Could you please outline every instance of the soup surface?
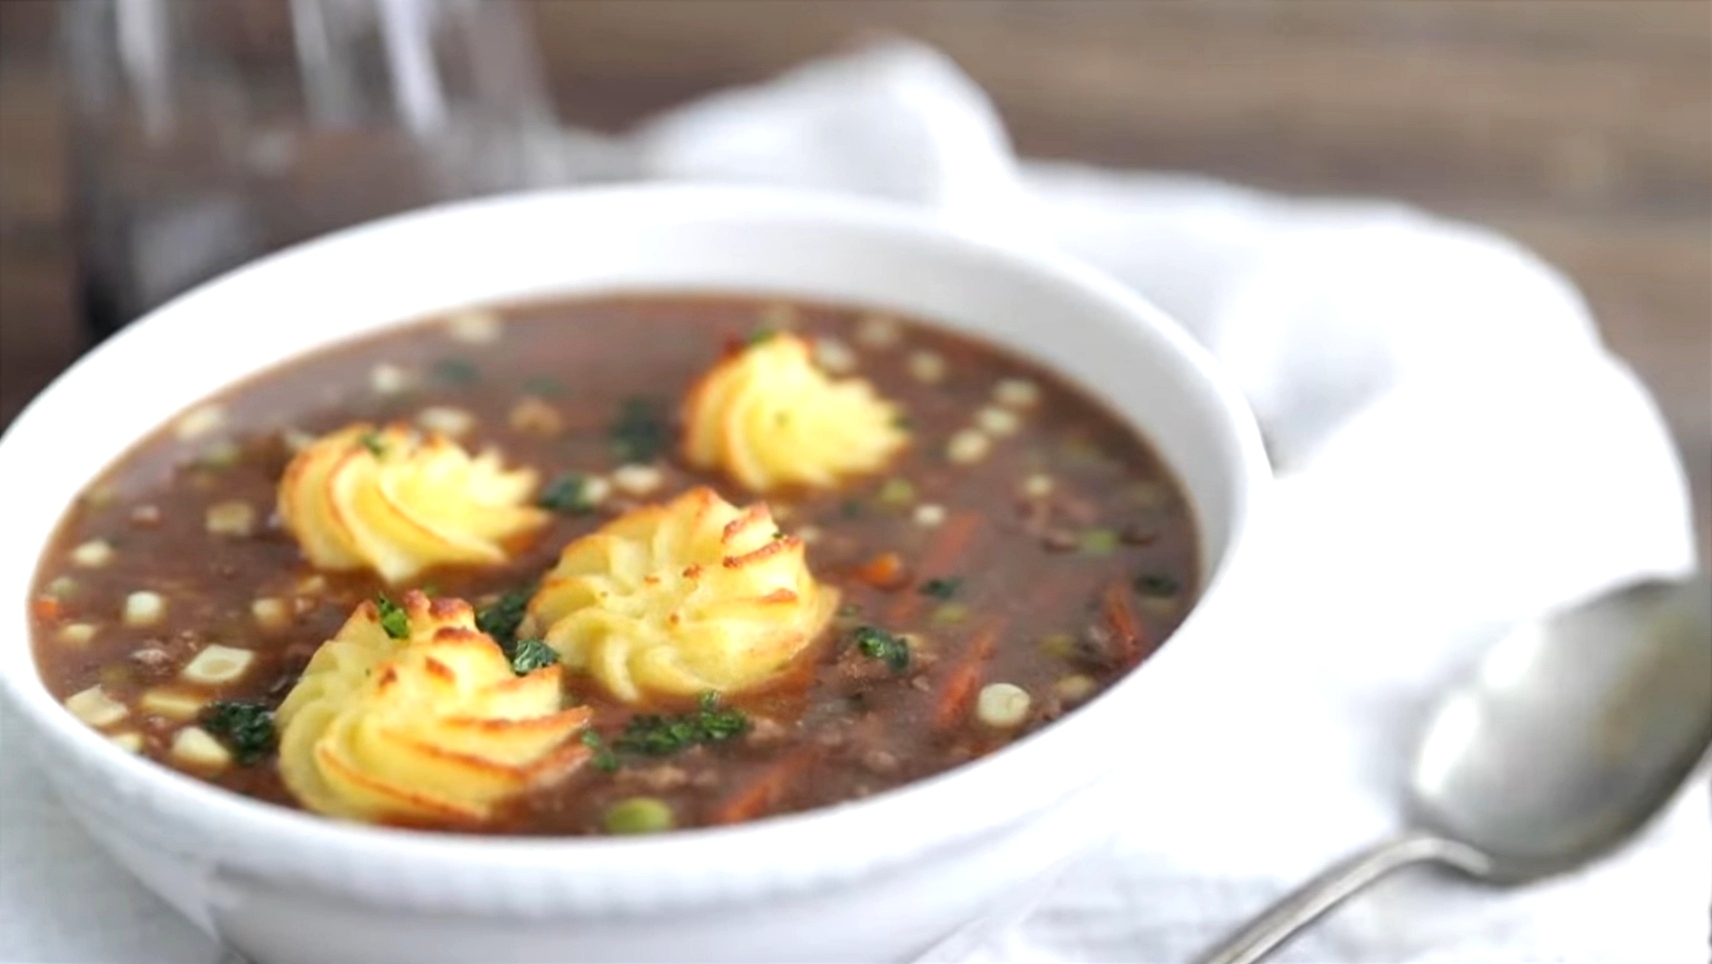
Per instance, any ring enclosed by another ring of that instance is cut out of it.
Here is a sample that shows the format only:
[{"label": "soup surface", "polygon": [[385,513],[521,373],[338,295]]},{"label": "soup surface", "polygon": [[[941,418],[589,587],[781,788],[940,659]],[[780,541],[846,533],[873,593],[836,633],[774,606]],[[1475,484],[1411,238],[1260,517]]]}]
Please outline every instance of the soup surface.
[{"label": "soup surface", "polygon": [[[837,614],[779,683],[744,692],[639,705],[613,699],[584,673],[563,674],[564,705],[590,707],[589,760],[563,778],[513,796],[480,824],[409,821],[423,826],[524,834],[628,832],[727,823],[854,800],[949,769],[1024,737],[1099,693],[1153,651],[1181,620],[1197,588],[1196,531],[1178,484],[1141,439],[1057,376],[991,347],[915,323],[840,307],[724,296],[632,296],[524,305],[424,322],[297,360],[210,400],[137,446],[81,495],[40,564],[32,599],[37,663],[50,690],[84,720],[130,750],[241,794],[297,807],[281,776],[270,718],[314,654],[364,601],[410,591],[468,600],[499,634],[516,633],[516,607],[568,543],[629,510],[706,484],[736,504],[762,500],[719,472],[688,468],[678,446],[681,399],[731,345],[780,327],[803,334],[826,369],[859,374],[906,413],[909,445],[884,471],[825,489],[765,493],[779,529],[803,540],[812,573],[839,594]],[[407,422],[439,429],[541,475],[535,499],[553,518],[502,566],[434,569],[402,585],[384,585],[374,573],[317,571],[278,517],[277,490],[295,446],[355,422]],[[212,647],[240,651],[241,665],[205,656],[200,673],[187,668]]]}]

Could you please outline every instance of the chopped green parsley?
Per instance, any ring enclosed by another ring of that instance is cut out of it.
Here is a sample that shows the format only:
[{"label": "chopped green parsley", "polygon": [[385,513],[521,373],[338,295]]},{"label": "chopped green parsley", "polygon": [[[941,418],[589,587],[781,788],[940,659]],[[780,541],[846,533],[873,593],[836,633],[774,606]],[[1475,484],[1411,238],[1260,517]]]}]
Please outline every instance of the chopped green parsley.
[{"label": "chopped green parsley", "polygon": [[471,384],[477,380],[479,372],[476,366],[467,360],[455,358],[445,358],[434,363],[429,371],[435,380],[447,385],[459,386]]},{"label": "chopped green parsley", "polygon": [[370,453],[378,458],[386,454],[386,448],[380,434],[374,431],[368,431],[361,435],[359,441]]},{"label": "chopped green parsley", "polygon": [[477,629],[495,639],[508,653],[517,645],[517,632],[526,614],[528,604],[536,589],[532,584],[504,593],[497,601],[478,610],[476,617]]},{"label": "chopped green parsley", "polygon": [[566,473],[557,478],[544,489],[537,502],[540,506],[565,515],[582,515],[591,512],[595,505],[588,495],[587,477],[579,473]]},{"label": "chopped green parsley", "polygon": [[718,694],[709,692],[701,695],[696,712],[674,715],[640,715],[632,718],[614,744],[621,751],[652,756],[671,755],[695,745],[723,742],[740,735],[748,729],[748,719],[740,710],[720,708]]},{"label": "chopped green parsley", "polygon": [[614,455],[623,463],[651,463],[669,447],[671,431],[662,406],[657,400],[633,396],[621,403],[619,413],[609,432],[609,438]]},{"label": "chopped green parsley", "polygon": [[542,668],[559,663],[558,653],[541,639],[525,639],[517,642],[509,653],[513,672],[517,675],[521,676]]},{"label": "chopped green parsley", "polygon": [[595,769],[605,773],[615,772],[619,767],[619,761],[616,755],[606,744],[601,734],[593,729],[584,730],[580,738],[582,743],[593,751],[591,762]]},{"label": "chopped green parsley", "polygon": [[859,651],[865,656],[882,661],[895,673],[902,673],[908,669],[911,655],[908,643],[903,637],[889,633],[876,627],[866,625],[857,627],[853,633],[852,638]]},{"label": "chopped green parsley", "polygon": [[215,700],[206,705],[200,716],[200,723],[207,732],[220,739],[232,750],[234,757],[240,765],[248,765],[258,762],[275,744],[275,729],[272,711],[263,704],[254,702]]},{"label": "chopped green parsley", "polygon": [[1179,590],[1179,585],[1176,580],[1169,576],[1161,573],[1144,572],[1134,577],[1133,584],[1137,592],[1144,596],[1157,597],[1168,597],[1176,594]]},{"label": "chopped green parsley", "polygon": [[921,584],[918,591],[923,595],[943,601],[951,599],[956,593],[960,587],[962,579],[946,577],[929,579]]},{"label": "chopped green parsley", "polygon": [[375,600],[379,615],[379,623],[388,636],[393,639],[407,639],[410,634],[409,618],[407,612],[383,593],[376,594]]}]

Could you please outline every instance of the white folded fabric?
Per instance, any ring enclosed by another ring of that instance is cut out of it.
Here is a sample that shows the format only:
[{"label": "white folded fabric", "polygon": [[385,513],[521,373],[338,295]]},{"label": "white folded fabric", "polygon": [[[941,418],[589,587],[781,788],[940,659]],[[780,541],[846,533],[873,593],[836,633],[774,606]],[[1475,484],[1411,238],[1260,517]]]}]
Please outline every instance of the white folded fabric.
[{"label": "white folded fabric", "polygon": [[[1133,285],[1179,320],[1230,369],[1256,409],[1279,471],[1275,517],[1260,544],[1269,577],[1239,671],[1214,699],[1229,707],[1229,726],[1152,741],[1147,767],[1133,776],[1134,817],[1111,848],[1074,866],[1026,920],[980,947],[942,947],[935,960],[1182,962],[1325,863],[1398,827],[1402,781],[1418,727],[1432,699],[1507,623],[1643,573],[1682,573],[1694,564],[1685,482],[1662,422],[1643,388],[1605,349],[1575,287],[1524,250],[1492,233],[1383,202],[1285,199],[1189,177],[1116,173],[1017,161],[986,97],[946,59],[918,45],[892,44],[804,67],[761,87],[718,94],[663,116],[618,147],[644,177],[755,181],[861,194],[927,207],[953,222],[1069,250]],[[1500,892],[1429,874],[1405,876],[1360,899],[1285,952],[1284,960],[1323,962],[1578,962],[1705,964],[1712,897],[1712,814],[1705,785],[1695,787],[1634,847],[1588,870],[1523,889]],[[219,953],[92,850],[8,748],[0,748],[0,961],[209,962]],[[614,145],[593,144],[590,166],[610,170]]]}]

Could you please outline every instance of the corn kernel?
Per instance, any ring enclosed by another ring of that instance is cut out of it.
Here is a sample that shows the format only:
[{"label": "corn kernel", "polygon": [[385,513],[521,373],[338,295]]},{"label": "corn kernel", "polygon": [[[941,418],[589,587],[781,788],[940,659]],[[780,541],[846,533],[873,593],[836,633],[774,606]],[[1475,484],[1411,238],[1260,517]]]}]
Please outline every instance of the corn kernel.
[{"label": "corn kernel", "polygon": [[613,483],[603,476],[588,476],[583,480],[582,496],[590,505],[598,505],[611,495],[613,488]]},{"label": "corn kernel", "polygon": [[243,455],[243,450],[237,443],[229,439],[223,439],[211,443],[196,456],[196,463],[202,467],[209,469],[223,469],[239,464]]},{"label": "corn kernel", "polygon": [[419,425],[425,429],[453,438],[460,438],[474,429],[476,422],[475,417],[468,412],[458,408],[445,406],[431,406],[419,412],[416,419]]},{"label": "corn kernel", "polygon": [[865,347],[880,349],[894,346],[901,339],[901,327],[898,321],[890,316],[874,314],[863,318],[858,326],[856,334],[857,341]]},{"label": "corn kernel", "polygon": [[922,382],[932,384],[942,381],[946,373],[946,365],[942,356],[932,351],[920,350],[911,354],[908,360],[908,369],[912,376]]},{"label": "corn kernel", "polygon": [[241,538],[251,536],[255,530],[256,514],[255,509],[248,503],[234,500],[223,502],[210,506],[206,513],[205,526],[210,534]]},{"label": "corn kernel", "polygon": [[374,393],[381,395],[393,395],[409,389],[411,382],[410,374],[404,369],[391,363],[381,363],[372,368],[370,374],[370,386]]},{"label": "corn kernel", "polygon": [[986,406],[978,411],[975,418],[976,426],[990,435],[1003,437],[1015,434],[1021,428],[1021,419],[1011,410],[995,406]]},{"label": "corn kernel", "polygon": [[1074,674],[1062,678],[1056,681],[1053,686],[1054,693],[1063,701],[1069,703],[1079,702],[1087,698],[1093,691],[1096,685],[1094,680],[1086,675]]},{"label": "corn kernel", "polygon": [[816,339],[814,346],[814,359],[821,368],[832,374],[849,374],[857,368],[858,360],[854,350],[842,341],[829,338]]},{"label": "corn kernel", "polygon": [[919,525],[926,527],[936,527],[944,522],[947,514],[943,506],[930,503],[925,503],[917,506],[914,512],[914,521]]},{"label": "corn kernel", "polygon": [[527,396],[520,400],[511,410],[508,417],[508,424],[516,431],[548,436],[556,435],[562,430],[563,421],[559,413],[553,406],[539,398],[532,396]]},{"label": "corn kernel", "polygon": [[143,627],[155,625],[165,616],[166,602],[159,594],[147,591],[138,591],[128,595],[124,603],[123,618],[127,625],[135,627]]},{"label": "corn kernel", "polygon": [[175,435],[182,440],[190,440],[207,435],[219,428],[225,423],[225,410],[216,403],[195,408],[184,414],[175,424]]},{"label": "corn kernel", "polygon": [[628,496],[643,497],[659,489],[664,481],[663,473],[657,468],[649,465],[627,464],[615,469],[611,476],[611,485]]},{"label": "corn kernel", "polygon": [[1035,383],[1026,379],[1008,378],[998,382],[994,389],[994,399],[1000,404],[1009,408],[1028,408],[1038,403],[1041,392]]},{"label": "corn kernel", "polygon": [[1001,682],[989,684],[982,688],[977,696],[976,716],[979,721],[988,726],[1003,729],[1015,728],[1026,720],[1032,701],[1027,691],[1014,684]]},{"label": "corn kernel", "polygon": [[109,564],[114,556],[113,546],[104,540],[96,539],[81,544],[70,552],[71,561],[76,565],[88,568],[100,568]]},{"label": "corn kernel", "polygon": [[954,434],[948,444],[946,454],[950,461],[957,464],[971,464],[981,460],[988,454],[991,444],[990,439],[986,434],[974,429],[963,429]]},{"label": "corn kernel", "polygon": [[251,605],[252,616],[259,627],[268,632],[278,632],[289,626],[292,620],[292,609],[284,599],[265,597],[253,601]]},{"label": "corn kernel", "polygon": [[502,332],[502,320],[497,314],[486,310],[473,309],[456,313],[447,319],[446,326],[449,334],[456,340],[470,344],[487,344],[498,340]]}]

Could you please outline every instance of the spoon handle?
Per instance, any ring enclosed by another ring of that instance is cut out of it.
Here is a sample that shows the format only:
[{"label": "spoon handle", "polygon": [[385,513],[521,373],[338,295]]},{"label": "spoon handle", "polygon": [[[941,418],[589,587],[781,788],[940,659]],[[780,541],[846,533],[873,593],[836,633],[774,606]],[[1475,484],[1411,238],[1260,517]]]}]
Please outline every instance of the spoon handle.
[{"label": "spoon handle", "polygon": [[1477,876],[1485,871],[1489,859],[1472,848],[1421,831],[1410,831],[1365,848],[1324,871],[1272,905],[1243,928],[1199,959],[1201,964],[1253,964],[1268,957],[1309,925],[1356,893],[1394,871],[1421,862],[1441,862]]}]

